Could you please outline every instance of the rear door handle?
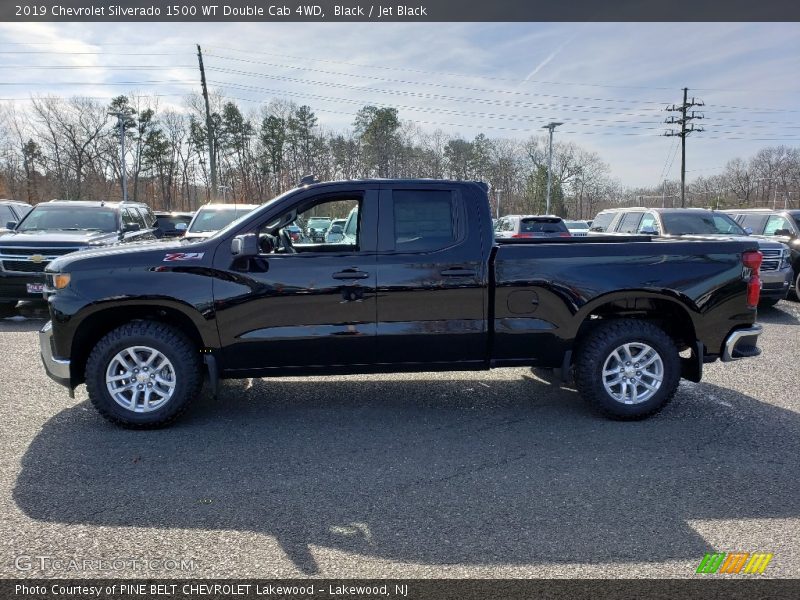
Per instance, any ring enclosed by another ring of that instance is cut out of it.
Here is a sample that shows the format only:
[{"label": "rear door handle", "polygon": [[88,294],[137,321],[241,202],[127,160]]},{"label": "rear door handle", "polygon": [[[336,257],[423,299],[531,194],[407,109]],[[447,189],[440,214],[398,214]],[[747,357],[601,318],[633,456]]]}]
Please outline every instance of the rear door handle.
[{"label": "rear door handle", "polygon": [[364,272],[356,269],[348,269],[343,271],[337,272],[332,275],[333,278],[339,280],[343,280],[364,279],[370,277],[369,273]]},{"label": "rear door handle", "polygon": [[475,270],[459,267],[451,268],[441,271],[441,276],[464,277],[474,277],[478,274]]}]

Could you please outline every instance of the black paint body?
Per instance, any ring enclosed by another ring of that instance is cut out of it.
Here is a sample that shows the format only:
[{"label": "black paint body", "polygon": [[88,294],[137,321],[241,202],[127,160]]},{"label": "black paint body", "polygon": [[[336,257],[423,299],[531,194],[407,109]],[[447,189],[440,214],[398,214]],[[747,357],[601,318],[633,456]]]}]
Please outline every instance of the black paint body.
[{"label": "black paint body", "polygon": [[[82,383],[86,346],[114,324],[151,313],[191,331],[201,350],[214,356],[222,377],[387,371],[485,369],[494,366],[525,364],[564,367],[576,342],[592,322],[592,315],[613,314],[679,320],[686,347],[702,347],[701,361],[717,359],[724,339],[731,330],[754,323],[756,312],[747,306],[741,253],[758,248],[756,242],[662,241],[641,237],[593,237],[495,242],[485,186],[479,183],[424,180],[368,180],[317,184],[293,190],[260,207],[242,221],[205,241],[189,244],[178,241],[83,252],[53,261],[47,271],[71,273],[71,285],[49,297],[53,329],[53,355],[72,360],[71,387]],[[230,250],[234,236],[250,233],[291,209],[327,194],[347,194],[361,198],[360,249],[238,258]],[[396,190],[445,190],[456,200],[458,239],[451,247],[431,252],[400,252],[393,248],[392,195]],[[169,254],[194,252],[191,260],[164,261]]]}]

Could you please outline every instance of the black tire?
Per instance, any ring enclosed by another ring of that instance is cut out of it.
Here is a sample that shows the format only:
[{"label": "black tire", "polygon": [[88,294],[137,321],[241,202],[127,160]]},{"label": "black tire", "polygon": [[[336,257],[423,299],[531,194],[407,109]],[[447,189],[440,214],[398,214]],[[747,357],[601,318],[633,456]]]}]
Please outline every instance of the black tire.
[{"label": "black tire", "polygon": [[794,287],[795,300],[800,301],[800,273],[798,273],[795,278]]},{"label": "black tire", "polygon": [[[144,429],[164,427],[175,421],[185,410],[198,393],[202,385],[202,365],[198,349],[181,331],[171,326],[153,321],[136,321],[121,326],[104,336],[91,351],[86,364],[85,378],[89,399],[101,415],[113,423],[127,428]],[[174,368],[174,390],[170,398],[158,409],[143,413],[135,412],[118,404],[111,395],[106,384],[106,371],[114,357],[124,349],[133,346],[145,346],[155,349],[166,357]]]},{"label": "black tire", "polygon": [[[578,391],[596,410],[610,418],[618,420],[639,420],[659,412],[673,397],[680,381],[681,371],[680,357],[676,343],[659,327],[649,322],[630,319],[619,319],[608,321],[597,326],[581,343],[578,349],[575,364],[575,380]],[[616,349],[628,343],[645,344],[651,347],[659,356],[663,365],[662,381],[656,392],[650,397],[635,404],[626,404],[613,396],[606,389],[603,382],[603,371],[605,363]]]}]

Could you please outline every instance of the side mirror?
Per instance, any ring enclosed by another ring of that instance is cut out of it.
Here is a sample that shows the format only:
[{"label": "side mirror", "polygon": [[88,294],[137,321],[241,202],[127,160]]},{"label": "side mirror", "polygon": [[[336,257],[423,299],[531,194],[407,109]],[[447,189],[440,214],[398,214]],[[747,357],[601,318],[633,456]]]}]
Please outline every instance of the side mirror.
[{"label": "side mirror", "polygon": [[9,230],[13,230],[16,228],[17,224],[17,222],[15,221],[10,221],[6,223],[5,228]]},{"label": "side mirror", "polygon": [[653,227],[644,227],[639,233],[643,235],[658,235],[658,231]]},{"label": "side mirror", "polygon": [[135,232],[140,231],[141,227],[139,223],[132,223],[125,226],[122,231],[124,233]]},{"label": "side mirror", "polygon": [[774,232],[774,235],[777,236],[792,237],[793,234],[791,230],[787,229],[779,229]]},{"label": "side mirror", "polygon": [[754,230],[750,227],[745,227],[744,230],[745,234],[749,236],[750,235],[752,235],[753,231]]},{"label": "side mirror", "polygon": [[175,224],[175,230],[180,231],[185,231],[188,229],[188,225],[186,223],[180,222]]},{"label": "side mirror", "polygon": [[231,254],[238,258],[241,257],[253,257],[259,255],[259,249],[258,240],[256,234],[245,234],[234,237],[231,243]]}]

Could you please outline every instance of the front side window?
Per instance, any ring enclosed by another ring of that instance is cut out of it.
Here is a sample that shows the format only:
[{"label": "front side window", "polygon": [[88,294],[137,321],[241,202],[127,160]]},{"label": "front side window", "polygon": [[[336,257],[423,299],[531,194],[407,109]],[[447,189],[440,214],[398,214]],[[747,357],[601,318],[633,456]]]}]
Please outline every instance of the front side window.
[{"label": "front side window", "polygon": [[622,219],[617,230],[618,232],[625,233],[633,233],[638,231],[638,226],[643,213],[639,212],[631,212],[625,214]]},{"label": "front side window", "polygon": [[676,213],[662,213],[662,219],[666,233],[672,235],[745,235],[743,229],[732,219],[728,215],[699,212],[680,212]]},{"label": "front side window", "polygon": [[659,230],[657,221],[655,215],[652,213],[646,213],[643,217],[640,223],[639,228],[639,232],[648,231],[655,231],[658,233]]},{"label": "front side window", "polygon": [[763,234],[769,236],[774,236],[778,230],[787,230],[791,231],[791,225],[787,219],[778,215],[771,215],[767,221],[766,226]]},{"label": "front side window", "polygon": [[4,228],[7,223],[11,221],[16,221],[16,218],[12,211],[9,207],[4,205],[0,205],[0,228]]},{"label": "front side window", "polygon": [[433,251],[449,247],[457,241],[456,218],[456,207],[452,192],[444,190],[397,190],[393,192],[394,232],[395,250],[412,252]]},{"label": "front side window", "polygon": [[[261,227],[258,234],[261,254],[294,254],[298,253],[352,251],[359,250],[359,214],[360,198],[344,198],[338,197],[325,199],[310,206],[303,207],[295,214],[291,213],[275,219]],[[341,224],[332,225],[334,218],[340,223],[347,218],[345,229]],[[294,216],[293,220],[279,229],[275,228]]]}]

